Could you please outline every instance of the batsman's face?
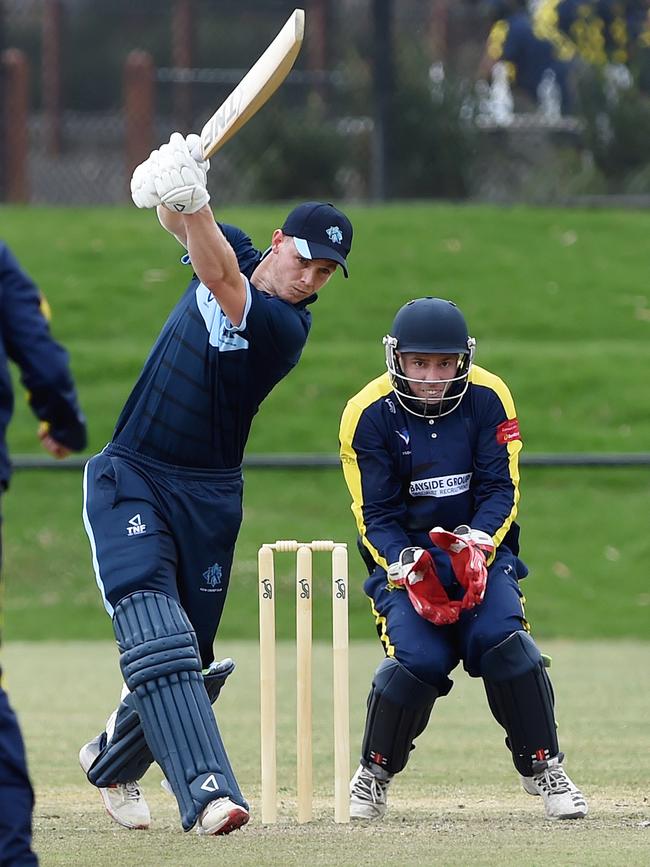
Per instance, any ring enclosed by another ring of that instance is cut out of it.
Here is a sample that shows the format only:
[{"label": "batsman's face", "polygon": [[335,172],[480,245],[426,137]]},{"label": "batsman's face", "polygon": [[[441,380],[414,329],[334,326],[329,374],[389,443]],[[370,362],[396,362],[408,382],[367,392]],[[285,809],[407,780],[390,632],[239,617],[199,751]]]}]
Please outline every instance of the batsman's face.
[{"label": "batsman's face", "polygon": [[274,258],[274,274],[276,295],[287,302],[294,304],[319,291],[329,280],[337,268],[337,263],[328,259],[306,259],[299,254],[292,237],[284,235],[280,230],[276,230],[272,239],[272,254]]},{"label": "batsman's face", "polygon": [[412,393],[416,397],[432,401],[441,400],[445,395],[451,381],[457,376],[458,368],[458,356],[454,354],[424,353],[417,353],[406,352],[397,354],[401,369]]}]

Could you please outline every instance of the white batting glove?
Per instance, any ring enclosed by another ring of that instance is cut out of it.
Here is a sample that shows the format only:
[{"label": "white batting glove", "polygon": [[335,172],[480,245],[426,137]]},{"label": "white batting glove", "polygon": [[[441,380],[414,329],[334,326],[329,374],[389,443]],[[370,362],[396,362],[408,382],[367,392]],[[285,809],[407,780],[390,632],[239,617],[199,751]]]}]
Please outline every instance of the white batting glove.
[{"label": "white batting glove", "polygon": [[188,149],[191,155],[195,160],[199,169],[202,171],[204,184],[207,186],[207,174],[210,168],[210,163],[209,159],[203,159],[202,152],[201,137],[196,134],[189,134],[185,140]]},{"label": "white batting glove", "polygon": [[159,155],[154,178],[155,188],[162,205],[168,209],[179,213],[190,214],[194,213],[208,203],[210,198],[205,185],[207,168],[197,162],[190,152],[185,138],[179,133],[173,133],[168,144],[162,146],[159,150]]},{"label": "white batting glove", "polygon": [[158,172],[157,161],[158,163],[158,151],[156,150],[151,153],[149,158],[135,168],[130,183],[131,194],[134,204],[139,208],[153,208],[161,204],[160,198],[156,190],[155,179]]}]

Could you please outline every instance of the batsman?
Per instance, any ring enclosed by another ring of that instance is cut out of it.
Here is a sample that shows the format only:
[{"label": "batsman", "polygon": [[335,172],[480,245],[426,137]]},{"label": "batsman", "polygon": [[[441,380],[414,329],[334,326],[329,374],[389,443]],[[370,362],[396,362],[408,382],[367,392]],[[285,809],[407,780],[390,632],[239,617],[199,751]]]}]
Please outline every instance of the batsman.
[{"label": "batsman", "polygon": [[566,774],[556,732],[553,689],[539,649],[530,634],[519,583],[529,571],[519,557],[518,524],[520,431],[512,396],[501,378],[474,364],[475,340],[469,336],[464,316],[454,302],[426,296],[401,307],[384,342],[387,371],[349,400],[342,417],[340,431],[341,459],[357,525],[361,552],[370,572],[364,586],[385,656],[375,673],[368,699],[360,765],[351,782],[350,812],[353,819],[379,820],[386,813],[388,789],[394,776],[404,770],[416,738],[425,730],[436,701],[451,692],[450,674],[461,660],[469,676],[482,678],[490,710],[506,734],[506,743],[525,792],[542,798],[548,819],[575,819],[587,814],[585,798]]},{"label": "batsman", "polygon": [[116,635],[124,684],[122,700],[101,733],[82,747],[79,760],[91,784],[98,788],[110,817],[127,828],[148,828],[151,818],[139,780],[154,760],[163,768],[167,787],[177,799],[183,828],[207,835],[224,835],[246,824],[250,812],[230,764],[211,707],[233,667],[232,660],[214,661],[213,644],[225,602],[236,540],[242,517],[242,457],[254,415],[269,392],[298,362],[312,325],[309,307],[339,267],[347,275],[347,258],[352,242],[352,226],[345,215],[329,203],[310,202],[294,207],[263,253],[240,228],[215,222],[206,183],[209,163],[200,156],[198,137],[175,134],[135,170],[130,188],[137,207],[156,209],[160,223],[186,250],[180,261],[189,271],[189,283],[168,318],[119,417],[110,444],[87,463],[84,476],[84,516],[97,583]]}]

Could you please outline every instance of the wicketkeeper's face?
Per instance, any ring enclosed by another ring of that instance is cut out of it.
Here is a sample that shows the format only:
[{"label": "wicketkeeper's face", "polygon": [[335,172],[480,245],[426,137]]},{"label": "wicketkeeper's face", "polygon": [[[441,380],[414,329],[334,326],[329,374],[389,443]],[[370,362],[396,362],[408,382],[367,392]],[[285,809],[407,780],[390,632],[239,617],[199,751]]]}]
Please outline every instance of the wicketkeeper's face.
[{"label": "wicketkeeper's face", "polygon": [[306,259],[298,251],[291,236],[284,235],[280,230],[276,230],[272,236],[271,255],[277,257],[274,261],[275,288],[277,296],[290,303],[297,303],[310,295],[318,292],[328,281],[337,268],[337,264],[331,259]]},{"label": "wicketkeeper's face", "polygon": [[415,397],[432,401],[439,401],[444,397],[451,381],[456,377],[458,369],[458,356],[454,354],[424,353],[407,352],[403,353],[397,353],[402,371],[411,391]]}]

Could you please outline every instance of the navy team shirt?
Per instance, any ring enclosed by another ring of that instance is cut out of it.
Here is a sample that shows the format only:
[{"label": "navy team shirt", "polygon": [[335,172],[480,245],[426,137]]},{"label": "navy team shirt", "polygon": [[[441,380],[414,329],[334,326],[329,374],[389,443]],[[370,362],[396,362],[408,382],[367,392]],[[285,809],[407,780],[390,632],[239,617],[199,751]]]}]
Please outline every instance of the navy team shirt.
[{"label": "navy team shirt", "polygon": [[295,306],[259,290],[248,281],[262,257],[247,235],[235,226],[219,225],[236,254],[241,272],[246,278],[246,303],[241,325],[233,326],[212,294],[195,275],[166,322],[118,419],[112,441],[136,453],[173,465],[191,468],[224,469],[240,466],[253,418],[263,400],[273,388],[298,362],[311,326],[311,315],[305,306],[317,299],[315,294]]}]

